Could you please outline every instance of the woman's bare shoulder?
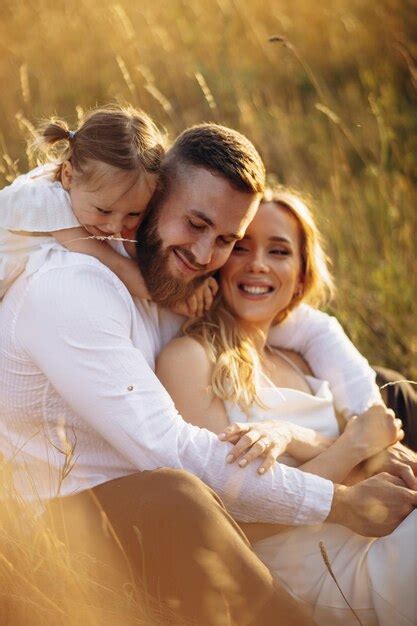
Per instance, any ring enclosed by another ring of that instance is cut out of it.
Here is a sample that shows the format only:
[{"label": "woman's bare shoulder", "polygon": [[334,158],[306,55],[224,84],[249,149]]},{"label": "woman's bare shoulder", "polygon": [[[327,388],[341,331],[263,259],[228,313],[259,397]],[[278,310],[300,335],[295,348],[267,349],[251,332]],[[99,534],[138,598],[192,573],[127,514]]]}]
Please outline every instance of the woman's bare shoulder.
[{"label": "woman's bare shoulder", "polygon": [[157,359],[156,368],[156,372],[159,377],[165,377],[165,372],[169,369],[171,378],[175,376],[174,370],[182,377],[192,373],[195,381],[199,381],[202,384],[209,384],[211,380],[212,364],[202,344],[195,339],[189,336],[184,336],[171,340],[163,349]]},{"label": "woman's bare shoulder", "polygon": [[198,362],[204,363],[205,362],[209,362],[209,358],[204,348],[201,343],[192,337],[188,336],[184,336],[175,338],[168,343],[162,350],[159,355],[157,361],[166,360],[178,361],[178,359],[187,359],[187,361]]}]

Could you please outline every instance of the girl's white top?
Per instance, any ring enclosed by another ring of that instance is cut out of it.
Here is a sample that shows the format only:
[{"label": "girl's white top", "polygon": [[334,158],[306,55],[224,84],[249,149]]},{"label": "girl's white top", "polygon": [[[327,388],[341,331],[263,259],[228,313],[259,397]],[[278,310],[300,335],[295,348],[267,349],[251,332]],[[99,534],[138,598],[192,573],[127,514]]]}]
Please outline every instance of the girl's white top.
[{"label": "girl's white top", "polygon": [[[80,225],[72,210],[69,193],[63,188],[61,183],[53,180],[53,174],[57,164],[50,163],[38,167],[25,174],[20,176],[10,185],[0,191],[0,299],[20,274],[24,272],[30,262],[31,254],[45,246],[50,245],[52,237],[50,233]],[[38,264],[41,257],[37,254]]]}]

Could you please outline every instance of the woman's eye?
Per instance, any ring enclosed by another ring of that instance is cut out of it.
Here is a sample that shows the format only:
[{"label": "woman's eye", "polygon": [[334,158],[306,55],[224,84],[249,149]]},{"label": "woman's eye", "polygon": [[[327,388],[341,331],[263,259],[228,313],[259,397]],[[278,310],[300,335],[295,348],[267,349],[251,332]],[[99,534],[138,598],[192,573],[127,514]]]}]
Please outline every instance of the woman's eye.
[{"label": "woman's eye", "polygon": [[286,249],[274,249],[269,252],[272,254],[280,256],[288,256],[290,253],[290,251]]},{"label": "woman's eye", "polygon": [[246,249],[242,244],[235,243],[237,244],[234,245],[233,252],[243,252],[247,251],[247,247]]},{"label": "woman's eye", "polygon": [[104,210],[98,207],[96,207],[97,210],[100,214],[107,215],[111,214],[111,211],[109,210]]}]

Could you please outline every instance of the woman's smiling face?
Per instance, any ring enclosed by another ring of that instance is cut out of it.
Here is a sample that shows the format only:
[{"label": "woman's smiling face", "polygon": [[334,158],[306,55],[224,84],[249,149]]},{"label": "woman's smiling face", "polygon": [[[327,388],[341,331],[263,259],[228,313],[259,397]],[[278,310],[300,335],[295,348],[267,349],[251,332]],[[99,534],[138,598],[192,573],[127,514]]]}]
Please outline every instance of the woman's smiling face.
[{"label": "woman's smiling face", "polygon": [[228,261],[220,271],[220,286],[223,299],[238,319],[245,323],[258,326],[263,330],[267,330],[279,313],[285,310],[292,300],[294,295],[302,289],[302,275],[300,229],[299,223],[289,210],[273,202],[266,202],[261,204],[255,217],[249,226],[243,239],[237,242]]}]

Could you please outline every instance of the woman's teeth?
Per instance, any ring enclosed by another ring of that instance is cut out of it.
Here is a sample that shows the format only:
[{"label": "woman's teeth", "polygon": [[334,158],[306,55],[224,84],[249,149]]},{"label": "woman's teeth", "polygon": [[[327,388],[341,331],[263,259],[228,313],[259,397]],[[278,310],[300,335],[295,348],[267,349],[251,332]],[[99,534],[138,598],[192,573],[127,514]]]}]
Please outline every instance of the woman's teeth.
[{"label": "woman's teeth", "polygon": [[263,295],[272,291],[273,289],[272,287],[268,286],[252,286],[240,284],[239,287],[243,292],[253,295]]}]

